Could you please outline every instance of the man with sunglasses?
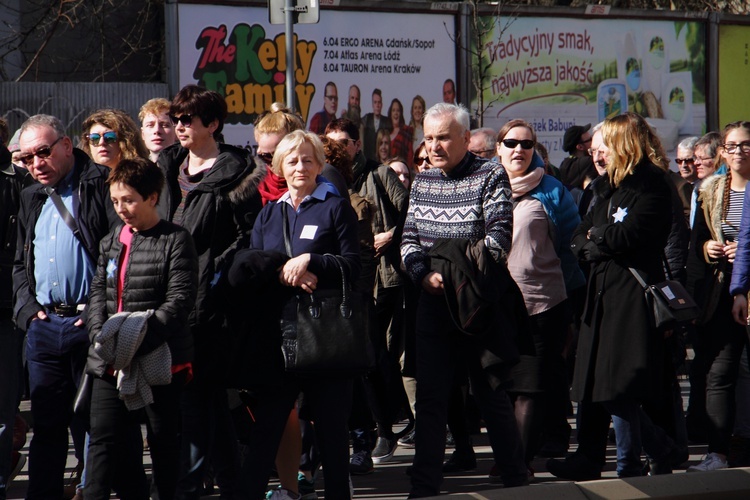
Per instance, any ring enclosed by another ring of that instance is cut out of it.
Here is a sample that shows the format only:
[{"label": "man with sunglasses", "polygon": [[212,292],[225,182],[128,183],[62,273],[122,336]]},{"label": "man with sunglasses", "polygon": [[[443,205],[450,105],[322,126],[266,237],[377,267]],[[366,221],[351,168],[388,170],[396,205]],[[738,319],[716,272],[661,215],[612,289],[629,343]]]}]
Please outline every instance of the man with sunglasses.
[{"label": "man with sunglasses", "polygon": [[[29,451],[29,483],[27,498],[40,499],[62,498],[68,439],[67,430],[73,420],[73,402],[85,364],[90,343],[82,315],[96,266],[100,239],[114,227],[117,221],[106,181],[109,171],[106,167],[96,164],[82,151],[74,148],[59,119],[48,115],[34,115],[20,129],[20,160],[38,182],[22,192],[18,224],[18,242],[13,273],[14,313],[17,326],[25,331],[34,432]],[[80,455],[83,444],[83,432],[73,424],[73,436]]]},{"label": "man with sunglasses", "polygon": [[309,130],[319,135],[324,135],[326,126],[333,120],[336,119],[336,115],[338,103],[338,96],[336,84],[330,81],[326,83],[324,90],[324,109],[313,115],[310,121]]},{"label": "man with sunglasses", "polygon": [[[406,271],[416,286],[421,288],[416,315],[417,410],[416,452],[411,472],[412,484],[409,499],[439,495],[445,450],[444,441],[449,395],[453,384],[470,377],[473,392],[487,427],[496,462],[505,488],[528,484],[521,440],[510,400],[502,385],[510,366],[518,361],[518,350],[510,335],[515,319],[507,314],[507,304],[495,303],[491,321],[482,325],[490,334],[471,336],[462,332],[446,304],[458,300],[457,285],[453,279],[463,259],[471,266],[465,256],[477,250],[483,254],[482,270],[488,273],[491,291],[485,287],[485,292],[503,294],[503,300],[509,299],[500,283],[513,283],[504,264],[511,247],[513,218],[510,182],[505,168],[495,161],[483,159],[469,152],[469,113],[463,106],[438,102],[424,114],[424,142],[433,168],[418,175],[413,184],[402,238],[401,253]],[[457,311],[475,310],[476,300],[468,304],[462,302]],[[533,142],[519,141],[522,149],[533,149]],[[469,291],[477,282],[463,283],[462,290]],[[519,290],[514,300],[523,304]],[[503,327],[493,323],[502,317]]]},{"label": "man with sunglasses", "polygon": [[469,144],[469,150],[476,155],[483,158],[490,159],[496,156],[497,134],[492,128],[486,127],[471,130],[471,134]]}]

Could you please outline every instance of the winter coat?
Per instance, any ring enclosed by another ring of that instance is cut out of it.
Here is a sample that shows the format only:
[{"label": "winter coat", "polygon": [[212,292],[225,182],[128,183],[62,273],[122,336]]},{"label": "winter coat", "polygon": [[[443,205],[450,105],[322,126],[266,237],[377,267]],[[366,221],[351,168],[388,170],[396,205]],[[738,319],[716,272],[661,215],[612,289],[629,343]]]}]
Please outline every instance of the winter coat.
[{"label": "winter coat", "polygon": [[706,243],[710,240],[725,242],[725,237],[721,228],[722,209],[725,193],[727,178],[726,174],[717,174],[708,178],[701,184],[693,229],[691,235],[690,253],[688,257],[688,289],[691,293],[702,310],[698,323],[705,323],[714,315],[722,294],[728,293],[728,282],[733,273],[732,265],[727,259],[723,258],[718,261],[710,258],[706,250]]},{"label": "winter coat", "polygon": [[[203,327],[216,321],[215,309],[209,295],[210,286],[222,264],[228,250],[236,246],[244,238],[248,238],[256,217],[262,207],[258,186],[267,173],[264,167],[256,167],[248,151],[220,143],[220,153],[199,184],[187,195],[181,224],[193,237],[199,261],[199,279],[195,307],[189,321],[190,327]],[[179,182],[179,170],[189,152],[178,143],[162,151],[157,161],[166,178],[166,185],[159,203],[159,214],[163,219],[171,221],[182,197]]]},{"label": "winter coat", "polygon": [[[389,231],[394,230],[396,235],[388,250],[380,257],[377,271],[380,285],[386,288],[402,285],[402,277],[397,271],[401,266],[399,249],[400,243],[398,236],[402,230],[409,199],[409,193],[393,171],[387,165],[380,165],[375,169],[368,172],[359,192],[372,206],[372,231],[374,235]],[[374,178],[376,172],[379,177],[385,192],[379,186]],[[385,196],[389,200],[384,200]]]},{"label": "winter coat", "polygon": [[[98,256],[100,240],[121,221],[114,210],[106,180],[110,172],[107,167],[95,163],[82,151],[74,147],[74,175],[78,175],[78,186],[74,193],[72,214],[76,220],[87,251],[96,259]],[[18,235],[13,274],[14,306],[14,315],[17,326],[25,331],[30,319],[43,309],[43,305],[36,301],[36,282],[34,276],[34,249],[35,227],[43,206],[49,197],[41,184],[35,184],[21,192],[21,205],[18,218]]]},{"label": "winter coat", "polygon": [[734,263],[731,275],[730,294],[733,296],[737,294],[747,294],[750,289],[750,209],[744,210],[744,206],[750,206],[750,189],[746,189],[744,197],[743,210],[738,238],[738,245]]},{"label": "winter coat", "polygon": [[592,263],[587,289],[586,304],[581,326],[571,396],[572,400],[607,401],[622,398],[643,400],[657,398],[662,362],[663,333],[651,325],[650,310],[645,300],[643,289],[628,268],[634,267],[648,284],[664,280],[662,256],[672,222],[672,200],[669,182],[664,171],[644,160],[614,190],[608,182],[602,183],[599,201],[587,215],[573,235],[572,249],[577,256]]},{"label": "winter coat", "polygon": [[11,154],[4,146],[0,145],[0,309],[10,310],[12,306],[12,272],[15,253],[17,236],[16,232],[21,193],[22,189],[34,182],[31,176],[27,170],[17,167],[11,163]]},{"label": "winter coat", "polygon": [[[149,230],[134,232],[128,259],[125,281],[123,285],[122,312],[137,312],[153,309],[155,313],[148,318],[148,331],[138,351],[139,355],[149,353],[166,341],[171,353],[173,364],[178,365],[192,361],[194,353],[193,339],[187,326],[188,318],[194,306],[197,288],[197,255],[192,239],[187,230],[163,220]],[[117,282],[123,245],[119,240],[122,224],[102,239],[96,274],[92,282],[89,304],[86,309],[86,322],[92,343],[107,319],[118,312],[118,297]],[[87,367],[89,373],[100,376],[105,372],[106,366],[90,346]]]}]

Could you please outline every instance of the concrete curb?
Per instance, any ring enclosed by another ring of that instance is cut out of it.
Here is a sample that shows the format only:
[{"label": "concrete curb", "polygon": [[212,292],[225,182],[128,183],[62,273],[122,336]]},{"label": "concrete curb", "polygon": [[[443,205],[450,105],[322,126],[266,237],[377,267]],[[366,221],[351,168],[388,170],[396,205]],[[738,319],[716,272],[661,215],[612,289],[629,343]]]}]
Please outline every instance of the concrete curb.
[{"label": "concrete curb", "polygon": [[475,500],[500,500],[511,499],[536,500],[619,500],[642,499],[677,500],[719,500],[730,499],[745,500],[750,499],[750,468],[736,468],[709,472],[672,474],[647,477],[602,480],[574,483],[542,484],[529,487],[486,491],[479,493],[465,493],[449,496],[456,499]]}]

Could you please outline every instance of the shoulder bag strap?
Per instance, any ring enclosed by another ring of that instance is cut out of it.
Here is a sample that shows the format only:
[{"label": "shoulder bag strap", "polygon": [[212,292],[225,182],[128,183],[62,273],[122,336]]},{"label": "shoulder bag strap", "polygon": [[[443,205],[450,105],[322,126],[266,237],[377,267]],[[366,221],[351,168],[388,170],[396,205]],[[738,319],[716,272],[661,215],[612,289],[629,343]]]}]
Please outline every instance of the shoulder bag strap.
[{"label": "shoulder bag strap", "polygon": [[649,288],[647,284],[643,279],[638,271],[631,267],[628,268],[633,275],[642,287],[645,290]]},{"label": "shoulder bag strap", "polygon": [[282,201],[283,227],[283,233],[286,253],[291,259],[292,255],[291,240],[289,232],[288,209],[288,205],[286,201]]},{"label": "shoulder bag strap", "polygon": [[79,228],[75,219],[64,204],[64,203],[60,196],[53,187],[48,186],[44,188],[44,190],[50,198],[59,214],[65,223],[70,229],[75,237],[81,244],[85,253],[90,260],[90,261],[95,263],[96,261],[89,251],[88,247],[83,239]]}]

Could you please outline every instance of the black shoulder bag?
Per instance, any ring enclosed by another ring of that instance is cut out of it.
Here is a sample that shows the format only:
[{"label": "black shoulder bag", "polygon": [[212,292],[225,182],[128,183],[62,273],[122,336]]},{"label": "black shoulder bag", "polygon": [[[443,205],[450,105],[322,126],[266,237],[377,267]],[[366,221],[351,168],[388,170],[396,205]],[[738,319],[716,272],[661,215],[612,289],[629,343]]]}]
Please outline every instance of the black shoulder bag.
[{"label": "black shoulder bag", "polygon": [[[281,320],[282,347],[287,372],[309,374],[350,375],[367,372],[375,365],[374,351],[370,341],[368,311],[363,297],[360,293],[352,292],[345,268],[346,261],[340,256],[334,256],[340,270],[342,282],[341,289],[331,290],[317,290],[311,294],[301,291],[293,296],[287,304]],[[284,240],[287,254],[292,256],[287,213],[287,205],[284,201],[282,208]]]},{"label": "black shoulder bag", "polygon": [[652,285],[648,285],[637,270],[631,267],[629,269],[644,290],[646,302],[651,310],[652,316],[652,324],[658,328],[670,329],[684,323],[690,322],[698,318],[700,314],[700,308],[681,283],[672,279],[666,259],[664,259],[666,271],[669,279]]}]

